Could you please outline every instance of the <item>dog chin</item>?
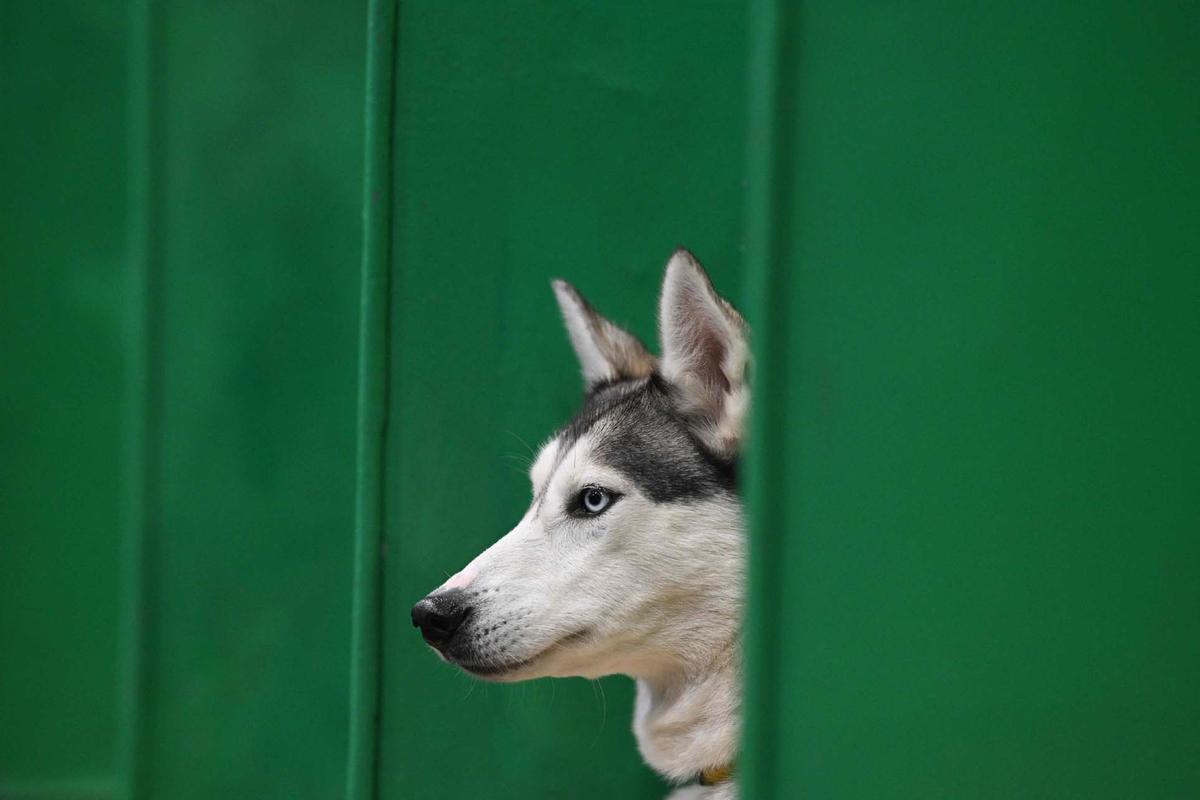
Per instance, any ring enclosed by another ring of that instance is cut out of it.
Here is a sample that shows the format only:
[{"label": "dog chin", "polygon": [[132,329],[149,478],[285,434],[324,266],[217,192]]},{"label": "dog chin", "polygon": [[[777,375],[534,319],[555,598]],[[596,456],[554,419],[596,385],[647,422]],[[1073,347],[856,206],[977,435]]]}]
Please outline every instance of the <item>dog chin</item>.
[{"label": "dog chin", "polygon": [[580,631],[561,638],[529,658],[512,661],[490,663],[473,661],[469,657],[461,658],[452,657],[447,659],[465,672],[479,679],[501,683],[514,682],[544,677],[563,677],[578,674],[574,672],[562,672],[554,668],[563,649],[587,637],[588,631]]},{"label": "dog chin", "polygon": [[543,660],[544,652],[529,659],[514,662],[492,663],[482,663],[463,660],[449,659],[457,666],[472,677],[490,682],[501,683],[516,682],[541,677],[545,677],[547,673],[542,672],[537,669],[535,663]]},{"label": "dog chin", "polygon": [[523,665],[490,665],[468,664],[456,664],[467,674],[477,679],[495,683],[510,683],[540,677],[537,673],[529,670]]}]

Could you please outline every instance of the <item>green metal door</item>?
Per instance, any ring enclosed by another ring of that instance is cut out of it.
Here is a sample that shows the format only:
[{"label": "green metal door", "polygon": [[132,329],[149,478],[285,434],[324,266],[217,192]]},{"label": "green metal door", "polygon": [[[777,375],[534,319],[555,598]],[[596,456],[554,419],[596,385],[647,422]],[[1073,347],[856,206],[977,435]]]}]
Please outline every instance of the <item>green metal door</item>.
[{"label": "green metal door", "polygon": [[808,2],[757,4],[756,125],[770,130],[770,145],[755,163],[751,249],[758,384],[751,490],[754,528],[748,731],[744,774],[752,797],[1182,798],[1200,795],[1200,517],[1197,513],[1200,439],[1200,15],[1191,3],[963,4]]},{"label": "green metal door", "polygon": [[122,446],[125,310],[125,72],[126,20],[124,8],[68,1],[55,14],[33,13],[35,4],[0,4],[0,340],[0,797],[51,789],[63,796],[102,796],[113,790],[113,742],[119,725],[115,702],[119,608],[118,548],[123,498],[118,457]]},{"label": "green metal door", "polygon": [[333,3],[291,5],[173,0],[147,3],[5,3],[0,11],[4,212],[0,219],[0,334],[3,340],[0,516],[0,797],[330,798],[343,791],[347,737],[361,176],[364,8]]}]

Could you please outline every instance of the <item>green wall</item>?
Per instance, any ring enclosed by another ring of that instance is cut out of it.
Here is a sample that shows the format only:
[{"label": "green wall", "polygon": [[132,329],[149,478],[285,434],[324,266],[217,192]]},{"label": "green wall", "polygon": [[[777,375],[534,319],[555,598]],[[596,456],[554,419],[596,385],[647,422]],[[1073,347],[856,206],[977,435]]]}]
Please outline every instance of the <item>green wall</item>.
[{"label": "green wall", "polygon": [[510,528],[526,505],[528,451],[574,410],[581,388],[547,280],[569,278],[606,314],[653,341],[655,296],[666,256],[680,243],[694,249],[754,326],[756,406],[747,487],[752,529],[747,748],[739,767],[749,797],[1185,797],[1200,794],[1200,519],[1196,515],[1200,317],[1199,17],[1187,4],[1105,2],[1074,10],[1055,4],[748,3],[267,3],[136,0],[0,6],[0,574],[0,798],[661,797],[666,789],[635,755],[629,680],[477,684],[438,662],[408,624],[410,604]]},{"label": "green wall", "polygon": [[1197,514],[1200,364],[1200,16],[1193,5],[1172,3],[962,4],[808,2],[758,6],[758,34],[771,52],[758,63],[757,122],[770,119],[775,145],[754,179],[759,214],[750,266],[759,281],[752,313],[758,344],[757,448],[752,458],[755,537],[747,778],[754,797],[1181,798],[1200,794],[1200,518]]}]

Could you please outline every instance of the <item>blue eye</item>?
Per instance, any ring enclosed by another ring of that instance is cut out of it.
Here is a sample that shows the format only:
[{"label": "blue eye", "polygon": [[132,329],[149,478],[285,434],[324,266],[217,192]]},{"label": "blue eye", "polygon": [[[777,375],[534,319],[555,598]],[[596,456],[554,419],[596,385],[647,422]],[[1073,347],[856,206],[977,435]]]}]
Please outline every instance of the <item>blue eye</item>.
[{"label": "blue eye", "polygon": [[591,515],[597,515],[601,513],[609,507],[612,501],[612,496],[606,491],[599,487],[592,486],[582,489],[579,496],[579,506],[587,513]]}]

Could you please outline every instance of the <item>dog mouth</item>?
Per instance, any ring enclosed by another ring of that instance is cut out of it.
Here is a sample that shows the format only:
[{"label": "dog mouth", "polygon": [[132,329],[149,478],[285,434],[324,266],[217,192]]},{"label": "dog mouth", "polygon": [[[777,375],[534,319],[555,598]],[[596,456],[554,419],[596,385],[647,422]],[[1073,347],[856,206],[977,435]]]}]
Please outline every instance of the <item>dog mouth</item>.
[{"label": "dog mouth", "polygon": [[587,638],[591,633],[589,628],[565,635],[529,658],[510,661],[491,661],[481,662],[462,660],[457,658],[451,659],[454,664],[473,676],[486,680],[500,680],[507,676],[518,672],[556,651]]}]

